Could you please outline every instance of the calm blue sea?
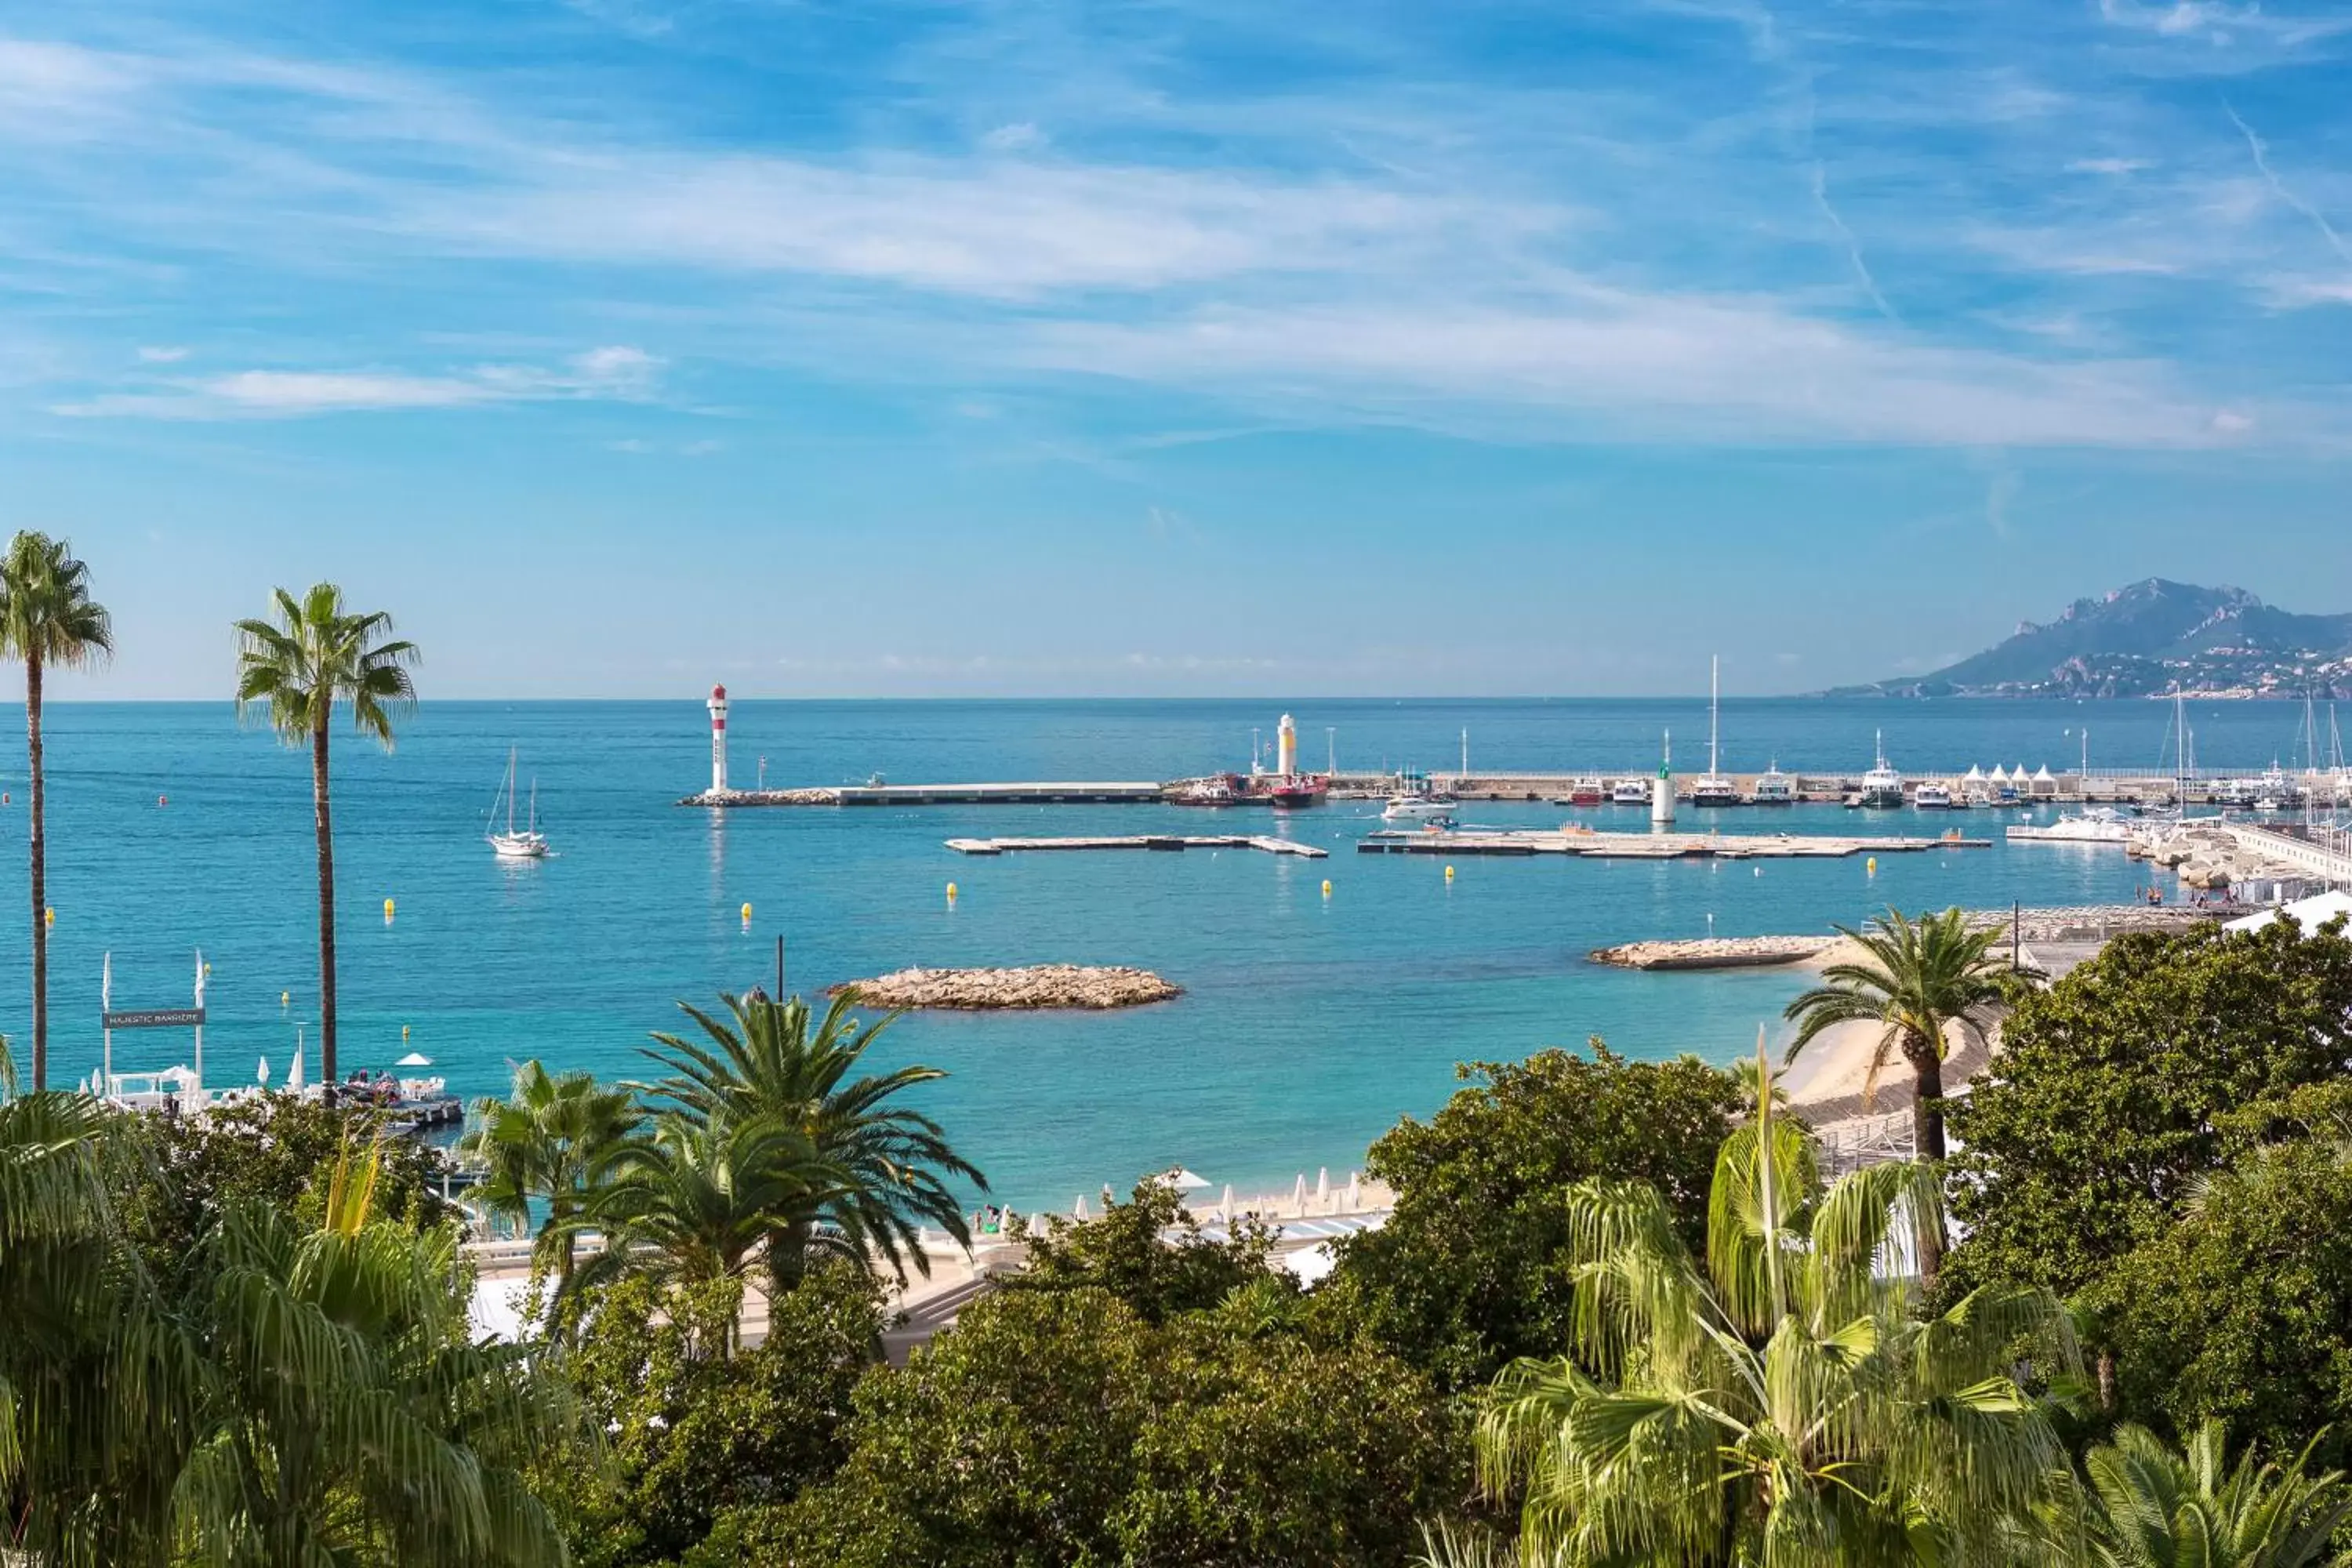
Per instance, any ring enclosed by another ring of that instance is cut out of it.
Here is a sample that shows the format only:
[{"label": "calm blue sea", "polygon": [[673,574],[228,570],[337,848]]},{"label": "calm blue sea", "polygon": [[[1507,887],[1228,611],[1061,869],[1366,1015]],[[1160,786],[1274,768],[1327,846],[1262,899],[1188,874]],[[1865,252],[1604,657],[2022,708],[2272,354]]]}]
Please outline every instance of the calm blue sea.
[{"label": "calm blue sea", "polygon": [[[648,1031],[676,1025],[676,998],[707,1000],[768,977],[781,931],[795,990],[906,966],[1069,962],[1148,965],[1188,988],[1175,1004],[1107,1016],[911,1016],[892,1030],[889,1052],[950,1070],[925,1102],[1014,1204],[1066,1206],[1073,1194],[1177,1163],[1243,1187],[1353,1166],[1383,1128],[1441,1104],[1461,1059],[1509,1058],[1597,1034],[1630,1055],[1735,1057],[1799,986],[1793,975],[1638,975],[1590,965],[1588,949],[1635,938],[1813,931],[1884,908],[2121,900],[2141,880],[2120,854],[2049,845],[1848,861],[1752,866],[1464,859],[1449,887],[1436,860],[1355,855],[1370,810],[1344,803],[1291,818],[1293,832],[1334,850],[1325,862],[1242,852],[959,858],[941,845],[950,836],[1205,829],[1201,813],[1150,806],[700,811],[670,804],[708,782],[707,720],[698,698],[668,703],[426,704],[389,756],[339,732],[335,754],[344,1066],[390,1066],[410,1038],[466,1094],[500,1090],[514,1058],[631,1076]],[[283,1073],[299,1020],[315,1028],[313,865],[307,757],[236,723],[228,705],[82,705],[50,708],[53,1078],[69,1083],[98,1066],[100,959],[113,952],[117,1007],[184,1005],[197,947],[213,964],[207,1073],[215,1084]],[[1278,707],[1256,701],[737,702],[730,719],[736,783],[805,784],[1048,778],[1150,779],[1247,766],[1253,725],[1271,735]],[[2074,763],[2087,722],[2094,766],[2166,772],[2166,705],[1790,700],[1727,702],[1725,767],[1862,770],[1882,725],[1890,759],[1906,770]],[[1654,767],[1659,730],[1672,724],[1684,766],[1704,756],[1704,701],[1296,701],[1306,762],[1452,767],[1466,726],[1473,766],[1625,773]],[[22,752],[11,747],[0,784],[0,1025],[22,1047],[29,1013]],[[2192,710],[2200,763],[2252,769],[2293,753],[2299,708],[2217,703]],[[560,856],[535,866],[495,864],[479,835],[510,743],[519,747]],[[119,1035],[119,1069],[184,1060],[183,1035]],[[1791,831],[1850,831],[1843,811],[1800,808],[1762,818]],[[1551,826],[1560,808],[1479,805],[1469,821]],[[1991,827],[1989,815],[1905,820],[1906,831]]]}]

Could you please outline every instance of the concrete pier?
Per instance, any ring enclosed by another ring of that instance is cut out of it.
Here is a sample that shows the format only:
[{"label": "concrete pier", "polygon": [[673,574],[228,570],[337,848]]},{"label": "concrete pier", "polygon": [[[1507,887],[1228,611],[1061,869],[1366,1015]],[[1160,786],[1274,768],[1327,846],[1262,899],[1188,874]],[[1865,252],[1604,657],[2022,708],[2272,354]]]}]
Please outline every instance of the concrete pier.
[{"label": "concrete pier", "polygon": [[958,838],[946,840],[946,847],[963,855],[984,856],[1038,851],[1131,850],[1176,851],[1198,848],[1244,848],[1284,856],[1316,858],[1327,858],[1326,849],[1291,840],[1262,836],[1119,836],[1116,837]]},{"label": "concrete pier", "polygon": [[1939,837],[1633,833],[1493,830],[1489,831],[1379,831],[1359,841],[1359,853],[1471,856],[1516,856],[1557,855],[1594,858],[1667,859],[1679,858],[1761,859],[1766,858],[1814,858],[1991,847],[1990,838]]}]

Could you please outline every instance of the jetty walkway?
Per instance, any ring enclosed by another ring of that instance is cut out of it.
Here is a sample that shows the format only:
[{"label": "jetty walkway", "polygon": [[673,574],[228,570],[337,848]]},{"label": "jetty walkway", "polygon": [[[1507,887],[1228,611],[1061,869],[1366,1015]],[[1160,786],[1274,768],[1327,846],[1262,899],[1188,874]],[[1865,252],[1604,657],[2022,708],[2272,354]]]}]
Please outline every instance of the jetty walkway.
[{"label": "jetty walkway", "polygon": [[1038,851],[1142,850],[1160,852],[1177,852],[1196,848],[1245,848],[1280,856],[1323,858],[1328,852],[1322,848],[1292,840],[1265,836],[1227,835],[1223,836],[1111,836],[1108,837],[953,838],[945,841],[947,848],[973,857]]},{"label": "jetty walkway", "polygon": [[1937,837],[1650,833],[1496,829],[1492,830],[1377,830],[1358,842],[1359,853],[1468,856],[1515,856],[1556,855],[1598,858],[1671,859],[1677,858],[1761,859],[1831,858],[1991,847],[1991,840],[1951,836]]}]

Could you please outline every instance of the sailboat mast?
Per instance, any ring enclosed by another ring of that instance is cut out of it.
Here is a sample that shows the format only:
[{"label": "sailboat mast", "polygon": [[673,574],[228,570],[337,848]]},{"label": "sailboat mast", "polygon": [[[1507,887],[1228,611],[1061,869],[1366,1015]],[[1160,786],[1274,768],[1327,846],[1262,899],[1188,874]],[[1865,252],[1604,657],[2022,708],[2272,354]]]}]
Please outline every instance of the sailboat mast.
[{"label": "sailboat mast", "polygon": [[507,833],[510,837],[514,833],[513,812],[517,755],[517,748],[510,747],[506,792],[507,797]]},{"label": "sailboat mast", "polygon": [[1711,780],[1718,776],[1717,713],[1719,696],[1719,656],[1711,656],[1710,686],[1710,743],[1708,773]]}]

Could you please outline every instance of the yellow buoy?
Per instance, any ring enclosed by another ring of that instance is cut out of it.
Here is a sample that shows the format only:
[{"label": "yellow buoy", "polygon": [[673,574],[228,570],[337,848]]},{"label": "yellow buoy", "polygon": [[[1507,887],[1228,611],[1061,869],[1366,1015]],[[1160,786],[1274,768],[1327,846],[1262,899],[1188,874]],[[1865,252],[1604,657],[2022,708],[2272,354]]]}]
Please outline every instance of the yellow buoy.
[{"label": "yellow buoy", "polygon": [[290,992],[281,991],[281,1009],[290,1005]]},{"label": "yellow buoy", "polygon": [[749,924],[752,918],[753,909],[751,904],[747,901],[740,906],[740,918],[743,923]]},{"label": "yellow buoy", "polygon": [[1323,880],[1321,887],[1322,895],[1327,899],[1330,897],[1332,892],[1332,882],[1328,879]]},{"label": "yellow buoy", "polygon": [[410,1026],[404,1024],[402,1029],[402,1037],[404,1044],[410,1039]]},{"label": "yellow buoy", "polygon": [[946,884],[945,891],[947,899],[951,902],[959,897],[959,888],[955,882],[950,881]]},{"label": "yellow buoy", "polygon": [[54,907],[45,909],[44,915],[44,925],[54,926],[56,916]]},{"label": "yellow buoy", "polygon": [[394,918],[395,905],[394,899],[386,898],[383,904],[383,918],[388,921]]},{"label": "yellow buoy", "polygon": [[1450,864],[1444,868],[1444,879],[1450,882],[1455,878],[1455,868]]},{"label": "yellow buoy", "polygon": [[1866,859],[1866,873],[1874,876],[1877,868],[1877,861],[1874,856]]}]

